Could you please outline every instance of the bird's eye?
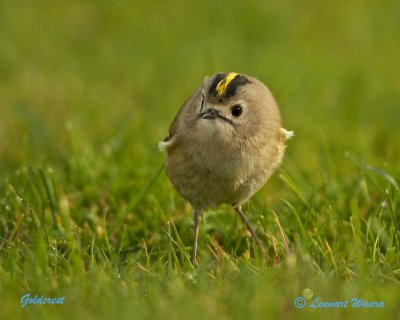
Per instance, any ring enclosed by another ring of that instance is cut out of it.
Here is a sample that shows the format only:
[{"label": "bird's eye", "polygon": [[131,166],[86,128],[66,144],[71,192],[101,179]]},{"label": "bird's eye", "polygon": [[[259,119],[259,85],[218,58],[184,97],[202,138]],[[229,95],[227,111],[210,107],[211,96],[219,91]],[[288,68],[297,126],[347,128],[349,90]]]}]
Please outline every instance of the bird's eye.
[{"label": "bird's eye", "polygon": [[243,108],[239,105],[233,105],[235,106],[231,107],[231,113],[234,117],[238,117],[242,114],[243,110]]}]

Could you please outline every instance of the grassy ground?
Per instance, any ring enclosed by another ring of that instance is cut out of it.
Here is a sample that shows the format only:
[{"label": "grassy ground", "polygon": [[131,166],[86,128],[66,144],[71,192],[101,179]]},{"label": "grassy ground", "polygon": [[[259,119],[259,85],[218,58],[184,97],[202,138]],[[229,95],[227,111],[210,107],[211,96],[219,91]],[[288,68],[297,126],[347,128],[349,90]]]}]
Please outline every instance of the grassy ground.
[{"label": "grassy ground", "polygon": [[[44,1],[2,0],[0,4],[0,302],[2,319],[126,318],[135,319],[202,319],[335,318],[398,319],[400,288],[400,191],[400,128],[400,84],[398,77],[400,69],[398,32],[400,28],[399,1],[355,1],[323,3],[319,1],[198,1],[149,1],[135,4],[122,1]],[[163,138],[174,115],[184,100],[201,82],[204,76],[220,71],[236,71],[256,76],[268,84],[280,104],[286,128],[296,131],[296,136],[289,144],[283,165],[265,187],[244,207],[267,249],[268,257],[262,260],[242,224],[228,206],[208,213],[201,222],[199,242],[201,266],[196,270],[189,261],[193,233],[190,207],[179,197],[162,171],[163,155],[156,150],[157,142]],[[309,308],[316,297],[325,302],[350,300],[355,297],[369,301],[384,301],[384,308]],[[65,297],[62,305],[21,305],[20,299],[29,292],[32,296]],[[295,307],[294,298],[305,295],[307,306],[301,309]]]}]

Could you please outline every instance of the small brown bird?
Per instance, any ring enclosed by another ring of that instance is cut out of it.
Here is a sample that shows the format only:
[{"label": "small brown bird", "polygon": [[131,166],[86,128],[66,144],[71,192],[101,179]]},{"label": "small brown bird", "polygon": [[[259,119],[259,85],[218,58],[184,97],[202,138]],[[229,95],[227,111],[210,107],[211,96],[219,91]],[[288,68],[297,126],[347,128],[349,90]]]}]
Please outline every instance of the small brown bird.
[{"label": "small brown bird", "polygon": [[214,208],[224,203],[231,204],[244,222],[261,250],[261,243],[241,209],[241,205],[263,186],[280,164],[284,154],[286,140],[294,134],[282,128],[279,109],[270,91],[262,82],[251,76],[232,72],[221,73],[205,78],[201,86],[184,104],[174,119],[167,136],[159,145],[160,150],[167,151],[166,172],[177,191],[190,202],[194,209],[194,238],[192,260],[196,263],[199,222],[200,213],[207,208]]}]

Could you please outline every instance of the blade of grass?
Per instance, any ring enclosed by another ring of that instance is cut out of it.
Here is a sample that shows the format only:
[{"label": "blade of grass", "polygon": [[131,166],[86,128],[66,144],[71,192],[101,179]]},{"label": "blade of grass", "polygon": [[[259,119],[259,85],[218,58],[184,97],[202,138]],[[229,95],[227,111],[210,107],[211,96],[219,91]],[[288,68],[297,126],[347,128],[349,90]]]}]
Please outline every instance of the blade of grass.
[{"label": "blade of grass", "polygon": [[284,199],[281,200],[289,207],[293,214],[297,223],[301,237],[304,243],[307,247],[308,248],[309,243],[308,239],[304,226],[298,213],[295,207],[288,201]]},{"label": "blade of grass", "polygon": [[139,192],[136,197],[134,197],[126,207],[118,213],[111,224],[110,229],[111,234],[124,220],[126,216],[129,212],[135,211],[140,202],[142,201],[158,178],[162,172],[164,168],[164,163],[155,173],[147,182],[144,186]]}]

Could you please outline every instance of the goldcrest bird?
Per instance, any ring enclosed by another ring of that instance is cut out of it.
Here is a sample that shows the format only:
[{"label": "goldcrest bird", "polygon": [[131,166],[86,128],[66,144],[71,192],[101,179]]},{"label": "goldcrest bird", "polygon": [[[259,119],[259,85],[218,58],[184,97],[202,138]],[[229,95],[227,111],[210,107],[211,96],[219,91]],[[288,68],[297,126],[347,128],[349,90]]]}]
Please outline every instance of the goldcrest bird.
[{"label": "goldcrest bird", "polygon": [[284,154],[286,140],[294,134],[282,128],[279,108],[268,88],[260,80],[247,75],[232,72],[228,73],[220,73],[205,78],[201,86],[187,100],[181,108],[173,121],[166,138],[159,143],[159,149],[166,152],[166,172],[179,194],[189,201],[194,209],[194,236],[192,260],[196,263],[199,216],[206,209],[216,207],[224,203],[231,204],[251,233],[258,247],[262,250],[261,243],[242,210],[241,205],[263,186],[280,164]]}]

